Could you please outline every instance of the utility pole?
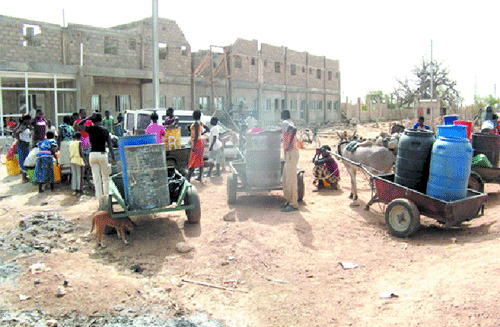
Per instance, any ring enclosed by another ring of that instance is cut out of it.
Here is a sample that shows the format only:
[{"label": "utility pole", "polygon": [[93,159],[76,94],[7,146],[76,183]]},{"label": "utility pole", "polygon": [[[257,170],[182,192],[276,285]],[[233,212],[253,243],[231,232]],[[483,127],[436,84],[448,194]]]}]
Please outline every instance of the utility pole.
[{"label": "utility pole", "polygon": [[158,109],[159,105],[159,60],[158,37],[158,0],[152,0],[152,14],[153,36],[153,107]]},{"label": "utility pole", "polygon": [[431,102],[432,104],[433,96],[433,83],[434,85],[433,76],[433,42],[431,39],[431,56],[430,65],[431,75],[430,88]]},{"label": "utility pole", "polygon": [[215,115],[215,103],[214,94],[215,96],[214,87],[214,69],[213,71],[214,66],[212,45],[210,45],[210,53],[209,51],[210,57],[210,73],[211,83],[210,81],[211,89],[211,94],[210,111],[209,111],[211,115]]}]

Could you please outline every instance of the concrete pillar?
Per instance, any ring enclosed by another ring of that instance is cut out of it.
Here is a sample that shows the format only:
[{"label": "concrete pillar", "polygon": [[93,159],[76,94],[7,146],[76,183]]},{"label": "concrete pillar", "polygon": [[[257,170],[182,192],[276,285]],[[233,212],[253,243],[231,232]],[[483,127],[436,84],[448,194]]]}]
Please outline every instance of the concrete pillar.
[{"label": "concrete pillar", "polygon": [[78,70],[76,77],[76,82],[77,94],[76,99],[77,109],[83,108],[90,109],[91,107],[91,102],[94,86],[94,81],[93,76],[85,75],[84,72],[84,68],[80,67]]}]

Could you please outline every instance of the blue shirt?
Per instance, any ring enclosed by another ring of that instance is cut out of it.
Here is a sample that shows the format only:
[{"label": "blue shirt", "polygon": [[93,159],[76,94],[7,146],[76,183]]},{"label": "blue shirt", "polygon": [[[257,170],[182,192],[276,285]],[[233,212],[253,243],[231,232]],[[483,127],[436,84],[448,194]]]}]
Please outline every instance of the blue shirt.
[{"label": "blue shirt", "polygon": [[421,126],[418,121],[415,125],[414,123],[413,129],[425,129],[430,130],[430,127],[429,126],[424,124],[425,125]]}]

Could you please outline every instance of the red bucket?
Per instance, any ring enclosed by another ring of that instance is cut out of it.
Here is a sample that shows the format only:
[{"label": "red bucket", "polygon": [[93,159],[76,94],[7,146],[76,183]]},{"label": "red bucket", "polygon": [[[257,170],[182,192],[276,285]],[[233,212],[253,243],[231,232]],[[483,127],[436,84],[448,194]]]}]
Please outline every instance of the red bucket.
[{"label": "red bucket", "polygon": [[455,125],[459,125],[466,126],[467,132],[467,137],[470,141],[471,140],[472,130],[472,122],[470,121],[462,121],[457,120],[453,121],[454,126]]}]

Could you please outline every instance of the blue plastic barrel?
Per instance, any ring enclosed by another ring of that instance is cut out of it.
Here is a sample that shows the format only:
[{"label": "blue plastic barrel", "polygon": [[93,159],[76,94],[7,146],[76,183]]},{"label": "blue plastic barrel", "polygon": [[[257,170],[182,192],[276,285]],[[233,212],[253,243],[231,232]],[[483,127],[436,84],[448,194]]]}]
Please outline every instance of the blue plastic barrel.
[{"label": "blue plastic barrel", "polygon": [[467,194],[468,179],[471,171],[472,155],[472,146],[467,138],[449,138],[441,136],[434,142],[431,157],[429,179],[427,187],[427,194],[438,199],[446,201],[452,201],[465,198]]},{"label": "blue plastic barrel", "polygon": [[122,170],[124,189],[124,196],[126,201],[128,201],[128,180],[126,162],[124,150],[124,146],[142,145],[147,144],[156,144],[156,134],[144,134],[146,135],[132,136],[126,136],[118,138],[118,145]]},{"label": "blue plastic barrel", "polygon": [[444,119],[444,124],[447,125],[453,125],[453,122],[456,120],[458,120],[458,115],[446,115],[442,118]]}]

